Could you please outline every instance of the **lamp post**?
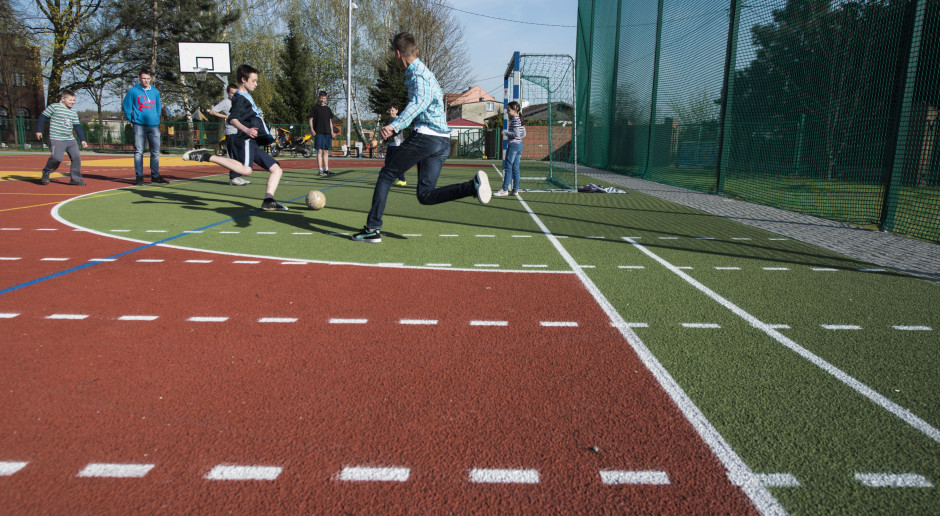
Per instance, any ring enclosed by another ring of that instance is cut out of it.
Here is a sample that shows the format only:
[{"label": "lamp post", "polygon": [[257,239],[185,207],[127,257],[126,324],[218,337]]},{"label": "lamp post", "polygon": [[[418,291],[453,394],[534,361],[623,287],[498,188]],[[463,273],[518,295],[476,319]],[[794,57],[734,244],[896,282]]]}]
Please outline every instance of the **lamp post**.
[{"label": "lamp post", "polygon": [[352,33],[352,16],[353,10],[358,8],[357,4],[350,0],[348,2],[348,20],[347,43],[347,97],[346,136],[346,148],[348,154],[352,154],[351,137],[352,84],[351,79],[351,71]]}]

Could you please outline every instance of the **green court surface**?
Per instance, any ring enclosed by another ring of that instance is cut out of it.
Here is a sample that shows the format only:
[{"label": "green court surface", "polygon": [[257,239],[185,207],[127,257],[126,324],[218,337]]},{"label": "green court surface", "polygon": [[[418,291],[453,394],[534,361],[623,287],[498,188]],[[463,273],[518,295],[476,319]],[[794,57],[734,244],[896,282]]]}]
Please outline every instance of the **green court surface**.
[{"label": "green court surface", "polygon": [[[117,237],[170,245],[238,254],[298,260],[498,271],[571,272],[574,263],[617,311],[737,453],[791,513],[856,513],[937,514],[940,504],[940,285],[894,272],[757,229],[634,192],[621,194],[523,193],[521,197],[496,197],[485,207],[471,198],[436,206],[419,206],[411,182],[404,188],[393,187],[386,212],[382,244],[353,243],[347,236],[364,225],[376,176],[374,169],[346,170],[332,179],[320,179],[307,170],[286,171],[277,199],[290,205],[290,212],[258,211],[266,173],[257,173],[248,187],[231,187],[222,175],[151,187],[127,188],[85,196],[62,205],[57,215],[72,224]],[[469,180],[476,168],[445,167],[439,185]],[[318,212],[303,207],[303,196],[312,188],[325,191],[327,207]],[[488,169],[495,190],[500,179]]]}]

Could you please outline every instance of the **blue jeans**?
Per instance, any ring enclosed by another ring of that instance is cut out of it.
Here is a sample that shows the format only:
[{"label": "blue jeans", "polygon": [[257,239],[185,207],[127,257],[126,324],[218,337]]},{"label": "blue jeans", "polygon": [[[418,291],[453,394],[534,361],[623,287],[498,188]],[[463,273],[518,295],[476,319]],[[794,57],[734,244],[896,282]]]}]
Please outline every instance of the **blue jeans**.
[{"label": "blue jeans", "polygon": [[504,182],[503,180],[502,190],[509,190],[511,181],[514,181],[514,190],[518,190],[520,185],[520,163],[523,146],[521,141],[517,142],[508,143],[505,157],[503,161]]},{"label": "blue jeans", "polygon": [[367,228],[379,230],[382,226],[382,219],[389,190],[392,183],[413,166],[417,165],[418,172],[417,197],[422,205],[433,205],[475,195],[476,192],[473,181],[448,185],[440,188],[435,188],[443,164],[450,152],[450,138],[428,135],[413,131],[380,171],[373,195],[372,204],[367,221]]},{"label": "blue jeans", "polygon": [[160,133],[159,126],[147,126],[139,124],[133,124],[134,134],[134,161],[135,175],[139,178],[143,176],[143,157],[144,141],[146,138],[150,151],[150,162],[151,178],[160,177],[159,168],[160,138]]}]

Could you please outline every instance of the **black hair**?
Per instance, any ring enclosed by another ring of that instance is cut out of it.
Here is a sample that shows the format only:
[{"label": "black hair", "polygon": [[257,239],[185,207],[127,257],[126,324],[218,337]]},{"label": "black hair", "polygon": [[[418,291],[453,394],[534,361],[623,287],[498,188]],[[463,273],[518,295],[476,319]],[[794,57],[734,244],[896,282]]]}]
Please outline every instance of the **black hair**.
[{"label": "black hair", "polygon": [[226,93],[227,92],[232,89],[238,89],[238,87],[237,85],[233,83],[229,83],[226,89]]},{"label": "black hair", "polygon": [[243,64],[238,66],[236,70],[236,78],[238,83],[241,84],[243,80],[248,81],[247,80],[252,73],[258,74],[258,70],[247,64]]},{"label": "black hair", "polygon": [[393,37],[391,44],[392,49],[401,52],[402,55],[411,57],[417,55],[417,46],[415,38],[413,35],[407,32],[402,32]]},{"label": "black hair", "polygon": [[144,67],[139,70],[138,77],[141,75],[146,74],[151,76],[152,77],[153,75],[148,67]]},{"label": "black hair", "polygon": [[516,110],[519,114],[520,123],[525,126],[524,120],[522,116],[522,109],[520,104],[516,101],[512,101],[507,104],[507,112],[509,108]]},{"label": "black hair", "polygon": [[60,91],[60,98],[68,96],[72,97],[76,96],[75,92],[70,89],[66,88]]},{"label": "black hair", "polygon": [[401,111],[400,108],[395,104],[393,103],[389,105],[387,109],[395,108],[397,111]]},{"label": "black hair", "polygon": [[318,94],[318,97],[323,96],[328,96],[326,91],[324,90],[320,90]]}]

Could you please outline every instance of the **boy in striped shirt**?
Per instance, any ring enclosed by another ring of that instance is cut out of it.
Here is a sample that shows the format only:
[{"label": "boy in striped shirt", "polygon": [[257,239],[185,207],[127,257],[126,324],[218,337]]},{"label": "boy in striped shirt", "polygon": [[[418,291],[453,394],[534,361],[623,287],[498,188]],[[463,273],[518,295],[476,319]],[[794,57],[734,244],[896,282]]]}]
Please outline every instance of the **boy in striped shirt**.
[{"label": "boy in striped shirt", "polygon": [[71,185],[85,186],[81,173],[81,160],[77,142],[72,134],[73,129],[80,140],[83,148],[88,148],[78,115],[72,108],[76,101],[76,94],[68,89],[63,89],[60,95],[60,103],[49,105],[38,118],[36,125],[36,137],[41,141],[43,128],[47,117],[50,121],[49,143],[51,150],[51,155],[46,165],[42,171],[41,184],[45,185],[50,182],[50,174],[56,170],[61,163],[66,152],[69,156],[71,163],[70,169]]}]

